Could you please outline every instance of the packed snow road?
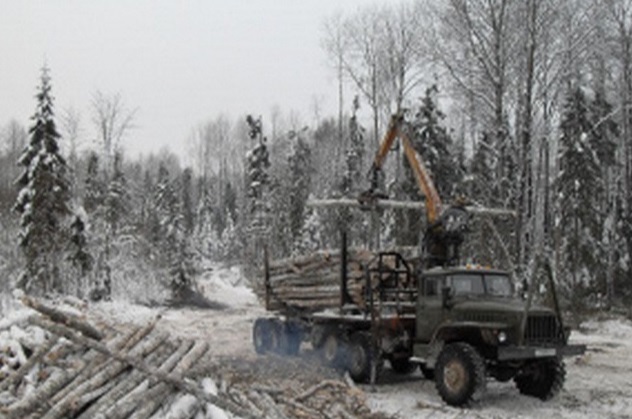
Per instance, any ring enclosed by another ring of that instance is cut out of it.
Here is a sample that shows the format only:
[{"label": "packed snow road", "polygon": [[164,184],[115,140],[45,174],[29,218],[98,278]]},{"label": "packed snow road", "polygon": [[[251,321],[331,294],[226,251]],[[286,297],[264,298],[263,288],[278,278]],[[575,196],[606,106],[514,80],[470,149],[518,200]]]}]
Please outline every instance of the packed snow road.
[{"label": "packed snow road", "polygon": [[[549,418],[632,418],[632,322],[622,319],[584,322],[571,338],[572,342],[588,344],[588,351],[583,356],[566,359],[567,379],[563,391],[551,401],[546,402],[520,395],[512,383],[489,382],[486,396],[475,405],[467,409],[457,409],[444,405],[435,389],[434,382],[424,379],[418,371],[408,376],[398,376],[386,368],[378,386],[360,386],[372,411],[403,418]],[[199,367],[215,374],[238,375],[254,385],[259,381],[293,383],[311,384],[336,376],[337,372],[318,365],[308,349],[302,351],[304,357],[283,360],[273,356],[260,357],[255,354],[251,340],[252,324],[256,318],[266,313],[250,290],[241,283],[238,270],[216,270],[200,283],[202,291],[211,299],[225,304],[227,308],[220,310],[176,309],[156,309],[120,303],[101,303],[96,306],[97,311],[115,321],[141,323],[160,315],[158,326],[173,335],[197,339],[206,338],[211,346],[210,364]]]}]

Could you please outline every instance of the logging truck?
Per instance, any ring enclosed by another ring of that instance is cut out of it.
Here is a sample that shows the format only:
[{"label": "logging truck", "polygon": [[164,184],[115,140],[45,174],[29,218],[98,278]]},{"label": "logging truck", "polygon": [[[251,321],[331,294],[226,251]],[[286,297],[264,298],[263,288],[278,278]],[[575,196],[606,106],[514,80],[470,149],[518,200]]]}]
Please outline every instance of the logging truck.
[{"label": "logging truck", "polygon": [[504,383],[512,379],[522,394],[548,400],[562,388],[565,377],[563,357],[584,354],[585,346],[568,344],[569,330],[564,327],[558,304],[552,309],[531,304],[533,294],[518,297],[509,272],[497,269],[459,265],[459,251],[472,209],[462,203],[444,208],[431,179],[408,138],[403,117],[395,116],[373,163],[371,189],[360,196],[359,206],[369,208],[388,205],[385,195],[377,192],[377,178],[383,162],[395,139],[399,137],[425,199],[427,227],[419,252],[414,256],[399,252],[374,252],[347,248],[347,236],[343,231],[341,250],[276,261],[264,257],[263,282],[259,294],[271,316],[257,319],[252,327],[255,352],[297,355],[302,342],[309,342],[327,365],[347,371],[356,382],[375,383],[384,364],[388,363],[394,372],[407,374],[419,367],[424,377],[434,380],[437,391],[445,402],[454,406],[466,405],[483,394],[488,376]]}]

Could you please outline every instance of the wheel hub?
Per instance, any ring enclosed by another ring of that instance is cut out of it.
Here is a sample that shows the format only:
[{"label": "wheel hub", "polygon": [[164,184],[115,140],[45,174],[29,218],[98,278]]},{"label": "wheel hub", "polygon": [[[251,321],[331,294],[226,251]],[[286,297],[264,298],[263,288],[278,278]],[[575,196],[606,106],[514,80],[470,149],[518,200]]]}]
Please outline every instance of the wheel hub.
[{"label": "wheel hub", "polygon": [[330,334],[327,338],[324,344],[324,354],[326,361],[330,362],[334,362],[336,358],[337,353],[338,349],[338,343],[336,337]]},{"label": "wheel hub", "polygon": [[463,365],[456,361],[452,361],[445,365],[443,372],[443,380],[447,389],[451,392],[455,393],[460,391],[467,383],[467,374]]},{"label": "wheel hub", "polygon": [[354,371],[354,372],[361,371],[366,362],[366,355],[364,350],[360,347],[356,346],[351,349],[350,354],[350,369]]}]

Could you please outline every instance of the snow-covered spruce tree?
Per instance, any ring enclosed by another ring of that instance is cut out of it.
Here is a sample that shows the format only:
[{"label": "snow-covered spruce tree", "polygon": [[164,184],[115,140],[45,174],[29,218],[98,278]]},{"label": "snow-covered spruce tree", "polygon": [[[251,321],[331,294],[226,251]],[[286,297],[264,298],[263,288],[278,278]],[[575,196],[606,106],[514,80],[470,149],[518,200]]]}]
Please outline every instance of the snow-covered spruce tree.
[{"label": "snow-covered spruce tree", "polygon": [[603,192],[603,186],[601,182],[601,173],[596,154],[590,141],[591,124],[589,120],[588,105],[586,98],[581,88],[575,88],[568,92],[565,102],[560,128],[561,132],[559,153],[560,171],[557,181],[557,189],[559,196],[560,218],[557,223],[562,238],[561,249],[561,266],[569,280],[564,285],[570,293],[571,301],[575,304],[580,302],[581,295],[588,287],[593,285],[594,278],[592,274],[600,263],[598,253],[601,230],[597,199]]},{"label": "snow-covered spruce tree", "polygon": [[238,222],[237,201],[237,193],[235,189],[230,181],[227,181],[224,190],[224,206],[227,217],[232,217],[233,223],[234,224]]},{"label": "snow-covered spruce tree", "polygon": [[96,279],[90,292],[91,298],[111,298],[113,275],[120,265],[115,264],[113,259],[124,253],[124,246],[121,242],[122,233],[130,222],[131,199],[126,178],[123,169],[123,154],[117,150],[111,163],[111,173],[106,176],[105,169],[101,171],[99,154],[92,152],[88,157],[83,204],[92,226],[91,230],[93,253],[96,257]]},{"label": "snow-covered spruce tree", "polygon": [[176,186],[171,179],[169,171],[162,163],[159,168],[156,196],[156,205],[160,219],[160,228],[162,239],[160,245],[163,266],[168,274],[170,287],[176,299],[184,294],[180,294],[186,291],[192,287],[195,271],[193,254],[190,242],[190,235],[186,233],[185,222],[183,212],[182,197],[178,195],[177,190],[182,191],[181,182]]},{"label": "snow-covered spruce tree", "polygon": [[113,167],[113,172],[108,185],[107,194],[105,198],[105,219],[112,236],[116,236],[130,209],[129,207],[130,197],[127,188],[127,182],[122,168],[123,162],[123,157],[120,152],[116,152],[114,156]]},{"label": "snow-covered spruce tree", "polygon": [[247,263],[246,270],[248,276],[253,276],[254,269],[262,258],[264,242],[269,231],[268,227],[269,204],[266,199],[270,183],[269,171],[270,167],[269,151],[266,144],[267,140],[263,135],[261,118],[255,119],[249,114],[246,119],[249,128],[248,137],[256,143],[246,154],[246,186],[247,210],[246,214],[247,220],[244,220],[249,238],[246,242],[245,259]]},{"label": "snow-covered spruce tree", "polygon": [[156,249],[158,249],[161,243],[160,220],[160,216],[156,207],[156,196],[157,186],[153,175],[148,168],[144,174],[142,185],[143,192],[140,195],[140,208],[136,230],[139,231],[147,245],[144,250],[143,255],[149,260],[154,260],[156,257]]},{"label": "snow-covered spruce tree", "polygon": [[439,91],[437,85],[433,85],[426,90],[420,106],[417,110],[411,125],[412,130],[411,139],[413,146],[422,158],[433,179],[436,188],[443,199],[448,199],[454,196],[457,191],[457,187],[461,182],[464,171],[455,153],[453,140],[447,129],[441,124],[446,115],[437,107],[436,98]]},{"label": "snow-covered spruce tree", "polygon": [[356,97],[354,101],[352,116],[349,118],[348,148],[346,152],[345,161],[346,166],[341,185],[341,191],[345,196],[350,197],[357,193],[363,179],[363,162],[365,151],[365,129],[358,123],[357,112],[359,108],[358,98]]},{"label": "snow-covered spruce tree", "polygon": [[322,220],[319,212],[313,209],[306,210],[306,219],[302,226],[300,235],[296,239],[293,249],[293,253],[297,255],[306,254],[310,253],[323,248],[323,240],[322,236],[323,226],[323,220]]},{"label": "snow-covered spruce tree", "polygon": [[88,155],[85,182],[85,190],[83,200],[83,205],[89,216],[92,216],[98,208],[100,208],[103,203],[105,195],[105,186],[100,178],[99,167],[99,157],[97,153],[92,152]]},{"label": "snow-covered spruce tree", "polygon": [[198,185],[198,194],[199,198],[195,213],[196,226],[195,227],[195,241],[200,245],[199,247],[206,256],[211,259],[216,257],[216,252],[218,240],[218,236],[213,225],[213,206],[211,200],[211,194],[208,189],[203,178],[200,178]]},{"label": "snow-covered spruce tree", "polygon": [[311,151],[302,133],[290,132],[289,136],[292,143],[292,148],[288,158],[289,178],[288,193],[290,200],[290,205],[288,209],[290,222],[290,231],[293,239],[300,236],[305,216],[305,207],[310,189],[310,179],[312,171]]},{"label": "snow-covered spruce tree", "polygon": [[241,254],[241,242],[239,238],[239,234],[238,227],[234,221],[233,217],[229,211],[226,212],[226,225],[222,233],[220,238],[222,258],[223,262],[234,262],[238,260]]},{"label": "snow-covered spruce tree", "polygon": [[70,243],[67,258],[78,274],[74,276],[78,279],[74,291],[79,294],[83,293],[84,287],[83,281],[92,269],[94,264],[94,259],[88,248],[88,244],[86,232],[86,221],[87,215],[85,212],[76,210],[73,221],[70,226],[71,231],[70,236]]},{"label": "snow-covered spruce tree", "polygon": [[264,196],[265,188],[270,182],[268,171],[270,166],[269,152],[266,144],[267,140],[262,134],[262,130],[261,119],[255,120],[249,115],[247,121],[250,128],[249,135],[251,139],[256,140],[254,147],[246,154],[248,175],[247,184],[247,195],[249,199],[249,211],[251,218],[251,228],[259,229],[267,212]]},{"label": "snow-covered spruce tree", "polygon": [[183,222],[175,189],[166,166],[161,162],[158,171],[158,177],[155,196],[156,209],[159,215],[160,235],[160,248],[158,262],[161,268],[165,269],[168,273],[170,286],[175,293],[182,286],[187,285],[187,280],[186,276],[181,275],[179,259],[180,253],[181,229]]},{"label": "snow-covered spruce tree", "polygon": [[[410,124],[411,129],[409,134],[413,147],[423,161],[440,195],[444,201],[454,198],[456,187],[461,181],[463,176],[463,170],[460,166],[457,156],[453,155],[453,140],[445,127],[440,124],[445,116],[436,104],[437,86],[433,85],[425,91],[425,95]],[[425,224],[423,218],[417,209],[410,211],[402,211],[397,214],[400,220],[396,223],[402,227],[398,235],[398,241],[400,245],[418,245]],[[408,161],[404,155],[404,178],[401,185],[401,189],[405,199],[422,201],[423,197]]]},{"label": "snow-covered spruce tree", "polygon": [[270,227],[267,233],[267,242],[272,256],[276,258],[282,258],[290,255],[295,241],[291,231],[290,209],[292,204],[289,189],[289,168],[286,166],[277,168],[282,172],[271,177],[271,182],[269,188],[269,195],[268,199],[270,207],[270,214],[274,215],[270,220]]},{"label": "snow-covered spruce tree", "polygon": [[[359,109],[359,99],[357,95],[353,102],[352,114],[349,119],[348,128],[348,146],[345,156],[343,177],[339,184],[340,193],[345,197],[350,198],[356,198],[364,187],[368,185],[362,185],[363,179],[363,163],[365,152],[365,130],[359,123],[357,116],[357,112]],[[346,231],[348,234],[348,240],[359,242],[363,244],[367,244],[368,240],[366,229],[360,228],[359,220],[355,220],[353,211],[346,207],[342,207],[337,209],[335,213],[336,229],[334,241],[338,245],[340,231]]]},{"label": "snow-covered spruce tree", "polygon": [[33,117],[34,123],[29,131],[30,140],[18,162],[24,171],[17,181],[20,191],[14,209],[21,215],[19,241],[19,245],[23,252],[26,262],[25,271],[17,285],[30,293],[46,293],[52,291],[63,291],[63,285],[60,281],[59,263],[63,259],[59,253],[64,250],[68,237],[68,230],[65,225],[67,217],[71,214],[70,205],[71,196],[65,159],[61,156],[58,142],[59,136],[55,124],[51,91],[51,80],[48,67],[43,67],[37,95],[37,108]]},{"label": "snow-covered spruce tree", "polygon": [[195,216],[193,206],[192,185],[193,173],[191,168],[186,168],[182,174],[182,189],[181,187],[182,201],[183,229],[185,233],[188,237],[193,233],[195,222]]}]

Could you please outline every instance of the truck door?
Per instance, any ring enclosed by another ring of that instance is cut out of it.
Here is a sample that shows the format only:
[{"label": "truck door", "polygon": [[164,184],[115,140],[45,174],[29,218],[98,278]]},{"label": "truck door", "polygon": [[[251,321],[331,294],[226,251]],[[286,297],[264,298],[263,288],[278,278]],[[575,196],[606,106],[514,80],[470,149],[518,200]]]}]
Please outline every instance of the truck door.
[{"label": "truck door", "polygon": [[418,296],[416,319],[416,337],[418,342],[425,343],[430,342],[432,335],[443,316],[443,307],[441,297],[441,290],[444,285],[444,276],[428,276],[421,278],[419,286],[420,286]]}]

